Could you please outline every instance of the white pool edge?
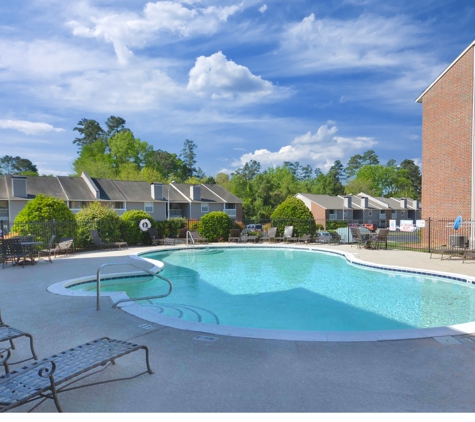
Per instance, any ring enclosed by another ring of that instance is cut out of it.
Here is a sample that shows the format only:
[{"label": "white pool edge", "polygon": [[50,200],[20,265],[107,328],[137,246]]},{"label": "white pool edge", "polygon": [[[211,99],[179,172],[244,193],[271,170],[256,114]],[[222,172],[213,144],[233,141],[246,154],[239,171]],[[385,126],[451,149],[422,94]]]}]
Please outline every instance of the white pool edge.
[{"label": "white pool edge", "polygon": [[[475,321],[451,326],[415,329],[345,332],[347,331],[293,331],[238,327],[210,324],[188,321],[161,315],[132,302],[126,302],[116,306],[126,312],[148,322],[177,329],[223,336],[276,340],[303,341],[352,342],[402,340],[461,335],[469,334],[475,332]],[[401,273],[441,277],[460,282],[475,284],[475,277],[445,272],[417,269],[406,267],[376,264],[361,260],[352,253],[302,245],[246,245],[245,248],[279,248],[312,251],[345,257],[347,262],[354,265],[383,270],[395,271]],[[82,296],[97,297],[97,292],[74,291],[68,288],[69,286],[89,281],[96,280],[96,274],[67,280],[51,284],[47,289],[50,293],[67,296]],[[153,266],[148,271],[159,272],[165,267],[162,262],[142,257],[138,254],[133,254],[128,257],[147,262]],[[129,298],[125,292],[102,292],[101,296],[109,297],[113,304],[121,300]],[[215,249],[244,247],[240,245],[229,245],[217,246],[196,246],[195,249]],[[186,247],[172,247],[164,249],[157,249],[157,253],[169,250],[190,250]],[[120,273],[107,274],[107,278],[124,275],[124,271]],[[127,274],[139,274],[138,270]]]}]

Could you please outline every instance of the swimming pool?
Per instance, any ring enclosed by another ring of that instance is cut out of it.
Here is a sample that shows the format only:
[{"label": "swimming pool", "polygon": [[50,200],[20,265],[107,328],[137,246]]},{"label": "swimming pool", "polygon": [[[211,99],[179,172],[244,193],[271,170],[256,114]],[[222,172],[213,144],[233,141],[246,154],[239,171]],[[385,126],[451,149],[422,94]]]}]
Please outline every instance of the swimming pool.
[{"label": "swimming pool", "polygon": [[[384,333],[399,331],[404,336],[414,332],[420,337],[420,329],[450,326],[475,321],[475,288],[465,279],[435,277],[428,274],[416,274],[410,270],[382,271],[366,264],[349,265],[347,255],[323,253],[310,249],[274,248],[225,248],[170,250],[140,255],[166,264],[161,274],[173,281],[174,287],[173,294],[164,299],[140,302],[150,315],[154,313],[170,320],[182,320],[199,325],[201,331],[208,332],[212,326],[240,329],[277,330],[281,332],[321,332],[328,339],[330,333],[354,333],[369,332],[380,336]],[[137,279],[103,280],[103,291],[125,291],[129,297],[145,296],[166,288],[161,281],[142,279],[138,284]],[[71,286],[75,290],[95,289],[95,283]]]}]

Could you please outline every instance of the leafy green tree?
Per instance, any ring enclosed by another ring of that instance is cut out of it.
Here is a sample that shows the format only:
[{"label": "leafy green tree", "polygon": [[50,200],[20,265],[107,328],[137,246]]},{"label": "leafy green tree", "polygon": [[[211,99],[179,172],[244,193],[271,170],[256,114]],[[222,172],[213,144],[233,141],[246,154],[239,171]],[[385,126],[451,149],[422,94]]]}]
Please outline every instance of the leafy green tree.
[{"label": "leafy green tree", "polygon": [[15,157],[6,155],[0,158],[0,174],[24,175],[27,176],[38,176],[38,170],[36,166],[28,159],[22,158],[18,156]]},{"label": "leafy green tree", "polygon": [[106,178],[114,179],[117,174],[111,155],[106,153],[106,146],[101,140],[87,145],[84,145],[78,158],[73,163],[73,167],[75,174],[79,176],[85,170],[91,177]]},{"label": "leafy green tree", "polygon": [[132,164],[138,172],[144,167],[149,158],[153,153],[153,147],[146,142],[134,137],[133,133],[129,130],[121,131],[117,133],[108,140],[113,166],[119,174],[121,166],[128,164]]},{"label": "leafy green tree", "polygon": [[387,197],[394,196],[404,196],[411,197],[413,194],[411,187],[411,183],[409,179],[407,170],[393,167],[389,167],[381,165],[365,165],[358,171],[356,179],[369,183],[370,187],[368,194],[375,196],[383,196]]},{"label": "leafy green tree", "polygon": [[121,220],[118,214],[112,209],[102,205],[101,203],[97,201],[82,209],[76,214],[77,232],[75,242],[76,246],[86,248],[90,246],[92,242],[92,239],[90,235],[90,230],[98,230],[98,234],[104,242],[123,241],[120,235]]},{"label": "leafy green tree", "polygon": [[199,229],[198,229],[200,236],[207,238],[211,242],[222,241],[228,239],[230,230],[233,228],[233,221],[226,212],[219,211],[215,211],[207,214],[202,217],[199,222]]},{"label": "leafy green tree", "polygon": [[186,178],[181,174],[184,168],[184,164],[182,160],[178,158],[176,154],[165,151],[159,149],[154,151],[148,156],[146,161],[145,166],[156,171],[161,174],[165,181],[170,178],[172,180],[181,181]]},{"label": "leafy green tree", "polygon": [[311,212],[303,201],[295,197],[289,197],[275,209],[271,216],[272,220],[272,225],[277,227],[279,235],[283,235],[285,226],[294,226],[294,234],[300,236],[304,234],[313,234],[315,231],[315,221]]},{"label": "leafy green tree", "polygon": [[197,146],[194,141],[186,139],[180,156],[183,161],[185,178],[194,177],[196,170],[195,164],[196,166],[196,154],[195,149],[196,151]]},{"label": "leafy green tree", "polygon": [[228,190],[230,190],[230,178],[228,174],[224,173],[218,173],[215,178],[216,183],[224,188]]},{"label": "leafy green tree", "polygon": [[105,141],[110,138],[114,136],[117,133],[125,130],[127,131],[130,129],[125,128],[126,121],[122,118],[120,117],[111,116],[106,120],[107,131],[104,135]]},{"label": "leafy green tree", "polygon": [[354,177],[360,168],[366,165],[379,165],[379,159],[374,150],[367,150],[363,155],[357,154],[351,157],[348,162],[345,170],[346,180],[350,179]]},{"label": "leafy green tree", "polygon": [[400,167],[401,169],[405,169],[408,173],[408,178],[410,181],[412,190],[414,193],[413,199],[419,199],[420,201],[421,195],[421,184],[422,178],[420,168],[415,164],[413,160],[406,159],[401,162]]},{"label": "leafy green tree", "polygon": [[79,153],[86,146],[96,142],[100,141],[104,142],[104,137],[105,133],[101,126],[96,120],[83,118],[79,121],[77,125],[73,130],[79,132],[82,136],[75,138],[73,142],[75,144],[79,147]]},{"label": "leafy green tree", "polygon": [[245,180],[249,181],[253,179],[260,173],[261,168],[261,164],[255,160],[250,160],[252,161],[247,162],[243,167],[238,169],[234,174],[243,176]]},{"label": "leafy green tree", "polygon": [[[57,238],[74,236],[75,226],[75,216],[62,199],[39,194],[32,200],[27,202],[26,206],[17,214],[11,231],[24,235],[34,234],[37,240],[47,242],[52,234],[56,234]],[[43,224],[48,222],[54,222],[53,226]]]}]

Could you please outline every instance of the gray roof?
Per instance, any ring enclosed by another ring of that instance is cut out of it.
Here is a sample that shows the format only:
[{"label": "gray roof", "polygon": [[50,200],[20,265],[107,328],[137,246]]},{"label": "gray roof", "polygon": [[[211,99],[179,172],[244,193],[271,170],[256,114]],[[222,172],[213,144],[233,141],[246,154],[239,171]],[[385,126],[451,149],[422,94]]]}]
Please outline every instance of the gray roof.
[{"label": "gray roof", "polygon": [[[95,201],[96,199],[92,192],[83,179],[79,177],[58,176],[57,178],[61,185],[64,190],[66,197],[65,199],[72,201]],[[30,184],[30,178],[27,179],[28,187]]]},{"label": "gray roof", "polygon": [[305,197],[326,209],[343,209],[344,204],[344,200],[340,197],[336,196],[325,195],[307,194],[300,193],[300,195]]},{"label": "gray roof", "polygon": [[[82,177],[59,176],[55,177],[37,176],[26,176],[28,198],[21,199],[31,199],[40,193],[67,201],[86,201],[145,202],[168,201],[175,203],[203,202],[218,203],[242,203],[241,200],[219,185],[201,185],[201,201],[191,201],[189,188],[193,185],[176,183],[162,185],[162,198],[153,199],[151,185],[148,181],[133,181],[113,180],[101,178],[89,178],[85,173]],[[11,175],[0,176],[0,199],[12,199]],[[99,198],[96,198],[96,193],[90,182],[99,190]]]},{"label": "gray roof", "polygon": [[237,197],[218,184],[202,184],[205,188],[206,189],[202,189],[202,195],[208,189],[212,191],[214,196],[217,196],[222,199],[217,202],[222,202],[223,199],[227,204],[228,203],[242,203],[242,201]]}]

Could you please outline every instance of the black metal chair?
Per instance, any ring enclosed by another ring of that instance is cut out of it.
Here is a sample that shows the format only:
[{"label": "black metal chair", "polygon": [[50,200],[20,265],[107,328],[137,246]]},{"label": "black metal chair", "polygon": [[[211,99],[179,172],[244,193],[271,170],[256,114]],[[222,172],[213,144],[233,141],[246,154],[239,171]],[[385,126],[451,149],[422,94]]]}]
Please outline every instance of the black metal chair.
[{"label": "black metal chair", "polygon": [[40,256],[46,256],[47,254],[49,262],[52,263],[51,256],[51,254],[54,254],[54,248],[53,247],[56,236],[57,235],[52,235],[48,244],[48,247],[45,249],[39,250],[38,253],[38,258],[42,257]]},{"label": "black metal chair", "polygon": [[29,254],[23,250],[21,239],[17,238],[13,238],[9,239],[3,239],[2,244],[2,268],[4,269],[8,261],[12,262],[12,266],[19,264],[21,260],[23,268],[25,263],[25,259],[29,257]]}]

